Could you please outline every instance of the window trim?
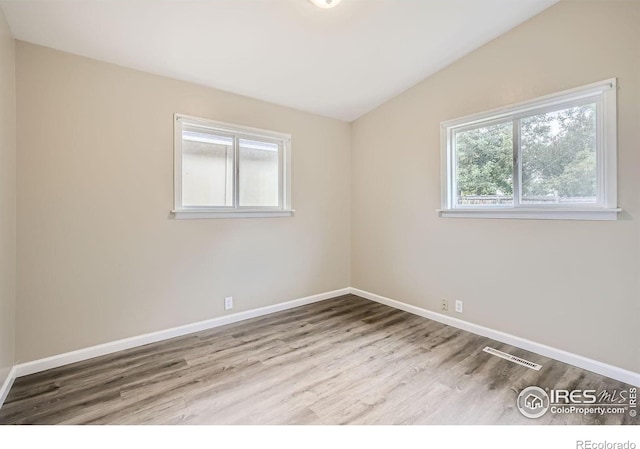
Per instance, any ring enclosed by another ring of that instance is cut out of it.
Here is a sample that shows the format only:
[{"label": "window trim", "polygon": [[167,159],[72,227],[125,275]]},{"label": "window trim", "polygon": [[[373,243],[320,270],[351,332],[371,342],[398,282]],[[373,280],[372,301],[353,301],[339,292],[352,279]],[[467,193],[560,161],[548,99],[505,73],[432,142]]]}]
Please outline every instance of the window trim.
[{"label": "window trim", "polygon": [[[190,116],[176,113],[174,117],[174,207],[171,212],[176,219],[240,218],[281,217],[292,216],[295,212],[291,207],[291,136],[287,134]],[[234,137],[234,178],[233,193],[235,206],[183,206],[182,201],[182,122],[205,128],[227,136]],[[239,206],[239,180],[238,147],[240,139],[259,139],[278,144],[279,148],[279,185],[278,206]]]},{"label": "window trim", "polygon": [[[616,220],[620,210],[617,206],[617,78],[612,78],[603,81],[495,109],[450,120],[441,122],[441,209],[437,210],[441,217],[539,219],[610,220]],[[455,157],[452,145],[455,132],[476,128],[480,125],[490,125],[511,120],[515,122],[532,115],[555,111],[561,108],[584,104],[590,102],[597,102],[597,144],[596,149],[598,173],[598,203],[592,206],[560,204],[540,206],[539,204],[527,205],[520,204],[521,152],[519,142],[519,127],[514,127],[514,172],[514,205],[474,206],[455,205]]]}]

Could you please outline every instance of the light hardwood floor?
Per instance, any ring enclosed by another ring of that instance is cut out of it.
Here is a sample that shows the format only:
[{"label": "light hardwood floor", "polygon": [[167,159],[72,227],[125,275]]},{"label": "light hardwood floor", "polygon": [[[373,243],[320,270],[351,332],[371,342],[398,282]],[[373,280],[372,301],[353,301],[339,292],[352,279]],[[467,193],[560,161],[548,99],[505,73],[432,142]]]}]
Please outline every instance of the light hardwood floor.
[{"label": "light hardwood floor", "polygon": [[[517,394],[525,387],[535,385],[545,388],[628,390],[631,386],[550,359],[351,295],[330,300],[81,362],[17,379],[0,413],[0,423],[37,424],[456,424],[639,424],[638,418],[622,415],[547,415],[535,420],[523,417],[515,407]],[[537,372],[481,351],[487,345],[543,365],[542,371]]]}]

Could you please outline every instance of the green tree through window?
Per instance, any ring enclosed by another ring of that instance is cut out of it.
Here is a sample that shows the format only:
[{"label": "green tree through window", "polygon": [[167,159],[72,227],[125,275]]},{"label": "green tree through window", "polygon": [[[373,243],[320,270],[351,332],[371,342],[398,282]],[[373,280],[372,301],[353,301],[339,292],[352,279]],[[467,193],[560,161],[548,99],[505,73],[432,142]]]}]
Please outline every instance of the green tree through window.
[{"label": "green tree through window", "polygon": [[547,203],[567,201],[584,203],[595,202],[597,194],[596,151],[596,104],[591,103],[502,123],[457,132],[455,136],[457,162],[456,167],[458,204],[509,204],[513,202],[514,178],[513,156],[514,152],[513,126],[519,126],[522,163],[522,202],[528,204]]}]

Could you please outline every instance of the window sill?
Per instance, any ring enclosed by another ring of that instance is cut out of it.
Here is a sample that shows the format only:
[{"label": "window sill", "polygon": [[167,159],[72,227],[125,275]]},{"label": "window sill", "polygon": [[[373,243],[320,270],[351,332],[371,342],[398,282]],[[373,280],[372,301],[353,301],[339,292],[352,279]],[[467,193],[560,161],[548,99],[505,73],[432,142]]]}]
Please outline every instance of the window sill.
[{"label": "window sill", "polygon": [[617,220],[617,215],[623,209],[590,209],[586,208],[580,209],[559,209],[514,208],[494,209],[462,208],[460,209],[438,209],[440,217],[449,218],[478,218],[501,219],[544,219],[567,220],[585,220],[610,221]]},{"label": "window sill", "polygon": [[239,218],[266,218],[289,217],[294,215],[295,210],[243,210],[231,211],[209,210],[171,210],[172,213],[175,219],[216,219]]}]

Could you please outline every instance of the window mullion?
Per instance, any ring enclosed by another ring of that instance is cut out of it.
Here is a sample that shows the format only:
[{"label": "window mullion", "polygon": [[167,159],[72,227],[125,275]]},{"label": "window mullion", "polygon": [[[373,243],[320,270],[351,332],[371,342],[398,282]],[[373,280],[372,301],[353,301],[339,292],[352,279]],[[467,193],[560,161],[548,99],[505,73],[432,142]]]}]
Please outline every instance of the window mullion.
[{"label": "window mullion", "polygon": [[237,134],[234,137],[233,162],[234,173],[233,188],[233,206],[235,209],[239,208],[239,162],[240,158],[239,151],[239,138]]},{"label": "window mullion", "polygon": [[597,131],[596,146],[596,165],[597,169],[596,176],[597,202],[599,204],[605,205],[605,207],[612,207],[608,204],[606,191],[607,187],[606,182],[606,166],[607,166],[605,154],[605,133],[604,129],[605,121],[603,115],[604,111],[603,104],[603,99],[600,97],[596,103],[596,127]]},{"label": "window mullion", "polygon": [[183,148],[182,141],[182,123],[176,115],[174,122],[174,209],[176,210],[182,208],[182,192],[183,188],[182,181]]},{"label": "window mullion", "polygon": [[454,130],[447,130],[447,143],[445,168],[447,179],[446,185],[447,193],[447,208],[454,208],[457,206],[456,195],[456,191],[457,175],[455,170],[456,150],[455,139],[456,135]]},{"label": "window mullion", "polygon": [[284,155],[285,141],[278,143],[278,208],[283,209],[285,200],[284,193],[285,186],[284,181]]},{"label": "window mullion", "polygon": [[512,124],[513,130],[513,208],[521,206],[522,191],[521,187],[522,171],[521,139],[520,119],[514,119]]}]

